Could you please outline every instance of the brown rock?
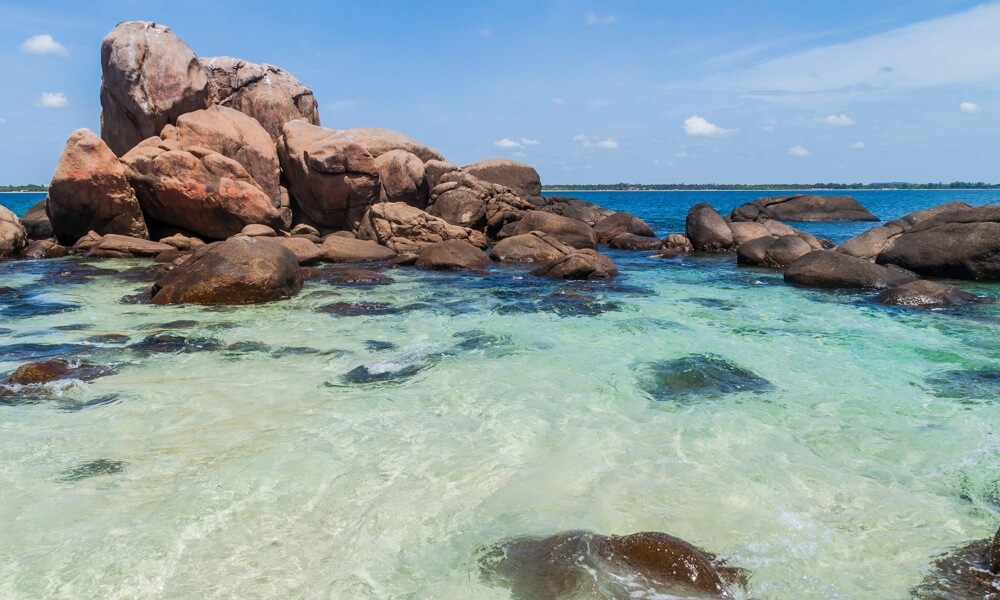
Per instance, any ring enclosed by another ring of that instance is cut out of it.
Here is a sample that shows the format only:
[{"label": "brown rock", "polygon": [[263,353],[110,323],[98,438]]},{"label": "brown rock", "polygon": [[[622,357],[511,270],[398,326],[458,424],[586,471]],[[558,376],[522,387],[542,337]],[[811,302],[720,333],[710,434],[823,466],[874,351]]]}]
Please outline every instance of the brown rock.
[{"label": "brown rock", "polygon": [[732,249],[735,243],[733,233],[728,224],[714,208],[707,204],[701,203],[692,206],[686,218],[686,236],[690,241],[694,249],[700,251],[726,251]]},{"label": "brown rock", "polygon": [[274,142],[266,130],[254,119],[236,110],[220,106],[212,106],[206,109],[187,113],[177,118],[175,126],[165,127],[159,137],[176,141],[182,149],[200,147],[214,151],[241,164],[257,184],[271,200],[274,206],[278,207],[280,203],[279,174],[279,162]]},{"label": "brown rock", "polygon": [[333,235],[325,237],[320,249],[322,260],[329,262],[365,262],[391,260],[397,256],[396,252],[373,241],[367,240],[361,240],[351,237]]},{"label": "brown rock", "polygon": [[387,285],[395,282],[392,278],[377,271],[362,269],[348,269],[334,273],[329,279],[330,283],[343,284],[366,285]]},{"label": "brown rock", "polygon": [[531,201],[534,205],[534,209],[555,214],[582,221],[592,227],[596,226],[600,221],[614,214],[614,212],[598,205],[578,198],[558,196],[531,197]]},{"label": "brown rock", "polygon": [[635,216],[625,212],[617,212],[599,221],[594,227],[594,231],[599,243],[607,243],[620,234],[629,234],[641,237],[655,238],[655,233],[651,227],[642,220]]},{"label": "brown rock", "polygon": [[272,65],[251,63],[230,57],[200,58],[201,64],[207,73],[209,98],[212,103],[237,110],[258,121],[275,143],[280,138],[284,124],[290,121],[300,119],[316,126],[320,125],[318,106],[312,91],[288,72]]},{"label": "brown rock", "polygon": [[84,253],[90,250],[94,246],[101,242],[102,236],[90,230],[89,232],[76,241],[72,247],[72,251],[75,253]]},{"label": "brown rock", "polygon": [[470,188],[457,186],[440,193],[426,210],[429,214],[443,219],[453,225],[478,229],[484,225],[486,217],[486,204],[480,195]]},{"label": "brown rock", "polygon": [[428,187],[431,190],[438,185],[442,177],[446,174],[458,171],[459,167],[451,163],[440,160],[429,160],[424,164]]},{"label": "brown rock", "polygon": [[618,270],[610,258],[593,250],[583,249],[554,260],[531,271],[531,275],[557,279],[586,280],[609,279],[617,276]]},{"label": "brown rock", "polygon": [[51,224],[46,211],[46,207],[48,199],[47,197],[41,200],[28,209],[20,218],[22,225],[25,229],[27,236],[29,240],[37,240],[46,239],[54,237]]},{"label": "brown rock", "polygon": [[117,234],[141,238],[149,238],[144,218],[134,191],[126,179],[125,168],[107,145],[94,133],[87,129],[80,129],[73,132],[69,138],[51,181],[46,211],[54,234],[62,244],[70,244],[92,229],[100,234]]},{"label": "brown rock", "polygon": [[762,237],[772,237],[772,234],[764,224],[755,222],[729,222],[728,225],[732,233],[733,241],[737,246]]},{"label": "brown rock", "polygon": [[767,250],[776,242],[777,238],[768,235],[755,238],[742,243],[736,248],[737,258],[737,264],[747,266],[766,266],[766,262]]},{"label": "brown rock", "polygon": [[934,307],[958,305],[979,301],[977,296],[963,291],[955,287],[925,280],[917,280],[890,288],[878,294],[874,300],[883,304],[913,307]]},{"label": "brown rock", "polygon": [[27,244],[27,236],[25,230],[17,216],[11,211],[0,204],[0,259],[4,259],[18,256],[22,250]]},{"label": "brown rock", "polygon": [[405,252],[416,252],[429,245],[443,241],[454,239],[464,240],[479,248],[485,248],[487,244],[485,236],[480,232],[450,224],[421,210],[403,203],[380,203],[372,206],[365,214],[358,231],[358,239],[374,241],[398,253]]},{"label": "brown rock", "polygon": [[109,234],[102,237],[99,242],[91,247],[87,255],[94,256],[115,257],[116,254],[139,257],[154,257],[162,252],[176,249],[170,245],[143,239],[129,237],[116,234]]},{"label": "brown rock", "polygon": [[159,134],[165,125],[174,123],[181,114],[205,108],[209,105],[206,74],[193,53],[168,27],[147,22],[133,21],[118,24],[104,39],[101,48],[102,82],[100,93],[102,109],[101,118],[101,137],[116,155],[122,156],[141,141]]},{"label": "brown rock", "polygon": [[539,231],[535,231],[506,238],[498,242],[490,252],[490,257],[494,260],[500,262],[535,263],[547,263],[575,252],[574,248],[561,242],[554,237]]},{"label": "brown rock", "polygon": [[8,384],[24,385],[41,384],[65,378],[72,370],[66,361],[59,360],[46,360],[37,362],[25,364],[16,369],[7,380]]},{"label": "brown rock", "polygon": [[184,150],[175,149],[176,143],[155,138],[150,138],[121,158],[126,167],[128,178],[136,192],[144,213],[151,219],[187,230],[210,239],[225,239],[240,232],[247,224],[262,224],[275,228],[281,227],[280,214],[271,201],[240,163],[210,150],[194,147]]},{"label": "brown rock", "polygon": [[950,202],[909,214],[869,230],[846,241],[836,247],[835,251],[860,258],[873,259],[900,235],[915,225],[938,215],[960,209],[971,208],[968,204],[961,202]]},{"label": "brown rock", "polygon": [[798,259],[814,250],[807,242],[797,235],[787,235],[775,239],[774,243],[770,244],[766,251],[764,261],[765,266],[776,268],[783,268],[788,266]]},{"label": "brown rock", "polygon": [[593,229],[584,222],[555,214],[537,211],[533,211],[526,214],[514,227],[513,235],[520,235],[536,231],[541,231],[572,247],[580,249],[597,249],[597,237]]},{"label": "brown rock", "polygon": [[32,259],[44,259],[64,257],[69,253],[64,246],[58,244],[52,240],[34,240],[27,245],[21,253],[21,258]]},{"label": "brown rock", "polygon": [[379,176],[380,186],[379,202],[403,202],[421,209],[426,208],[429,190],[423,161],[414,154],[403,150],[391,150],[375,158],[374,164]]},{"label": "brown rock", "polygon": [[686,236],[679,234],[669,234],[664,240],[664,249],[668,251],[677,252],[688,252],[693,251],[693,246],[690,241]]},{"label": "brown rock", "polygon": [[265,302],[292,297],[302,288],[302,276],[295,255],[279,244],[266,239],[239,236],[202,247],[182,263],[158,278],[153,288],[152,303],[157,304],[240,304]]},{"label": "brown rock", "polygon": [[521,198],[526,199],[541,196],[541,186],[540,177],[535,169],[527,164],[505,159],[489,159],[465,166],[461,169],[471,175],[485,181],[498,184],[510,189]]},{"label": "brown rock", "polygon": [[649,237],[641,236],[630,233],[621,233],[608,242],[609,248],[639,250],[657,250],[662,249],[664,245],[663,241],[654,237]]},{"label": "brown rock", "polygon": [[170,236],[160,239],[160,243],[168,244],[181,251],[192,251],[207,244],[199,238],[191,237],[180,234],[175,234]]},{"label": "brown rock", "polygon": [[274,228],[259,224],[248,224],[241,230],[240,235],[245,235],[251,237],[275,237],[277,233]]},{"label": "brown rock", "polygon": [[490,263],[489,257],[480,249],[463,240],[450,240],[426,246],[422,249],[415,264],[419,268],[437,270],[446,270],[459,269],[481,271]]},{"label": "brown rock", "polygon": [[325,259],[325,253],[318,245],[306,239],[299,237],[276,237],[267,239],[286,248],[294,254],[300,266],[310,265]]}]

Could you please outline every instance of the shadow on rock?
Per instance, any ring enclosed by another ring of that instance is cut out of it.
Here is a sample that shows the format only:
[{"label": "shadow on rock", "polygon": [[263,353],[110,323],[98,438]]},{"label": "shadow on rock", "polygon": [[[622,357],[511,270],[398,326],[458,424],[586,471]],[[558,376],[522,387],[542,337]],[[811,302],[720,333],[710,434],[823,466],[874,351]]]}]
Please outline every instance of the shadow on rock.
[{"label": "shadow on rock", "polygon": [[645,532],[622,536],[606,536],[583,531],[570,531],[547,537],[524,537],[508,539],[482,550],[479,561],[483,578],[490,583],[509,587],[514,600],[543,600],[579,597],[605,599],[651,598],[726,599],[742,595],[748,580],[748,573],[742,569],[730,566],[716,556],[668,534],[656,532]]}]

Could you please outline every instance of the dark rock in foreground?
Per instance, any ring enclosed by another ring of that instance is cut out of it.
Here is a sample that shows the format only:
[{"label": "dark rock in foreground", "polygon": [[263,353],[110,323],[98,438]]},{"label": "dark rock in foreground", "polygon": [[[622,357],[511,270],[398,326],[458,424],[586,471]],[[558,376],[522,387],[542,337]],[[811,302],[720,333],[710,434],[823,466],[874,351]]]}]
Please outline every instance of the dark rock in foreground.
[{"label": "dark rock in foreground", "polygon": [[916,280],[918,278],[914,273],[898,268],[891,268],[875,264],[866,260],[835,252],[819,250],[809,253],[795,261],[784,271],[785,282],[812,287],[850,289],[882,289]]},{"label": "dark rock in foreground", "polygon": [[925,280],[917,280],[887,289],[876,296],[875,300],[883,304],[924,308],[958,305],[979,301],[979,297],[951,286]]},{"label": "dark rock in foreground", "polygon": [[28,209],[20,218],[22,224],[25,229],[28,239],[33,240],[47,239],[54,236],[51,223],[46,211],[46,207],[48,199],[47,197],[41,200]]},{"label": "dark rock in foreground", "polygon": [[764,392],[773,388],[772,383],[737,364],[713,354],[697,354],[670,360],[643,365],[638,385],[654,400],[683,403],[701,399],[715,398],[724,394],[742,392]]},{"label": "dark rock in foreground", "polygon": [[691,207],[686,218],[685,234],[696,251],[724,251],[732,249],[735,242],[732,231],[729,225],[713,207],[704,203],[700,203]]},{"label": "dark rock in foreground", "polygon": [[935,563],[935,571],[928,575],[922,583],[911,591],[914,599],[925,600],[997,600],[1000,596],[1000,529],[993,539],[986,539],[975,541],[944,556]]},{"label": "dark rock in foreground", "polygon": [[296,256],[281,245],[263,238],[236,236],[225,241],[202,247],[181,264],[158,278],[153,288],[152,303],[159,304],[192,303],[197,304],[239,304],[265,302],[288,298],[298,293],[304,284]]},{"label": "dark rock in foreground", "polygon": [[915,225],[939,214],[962,208],[970,208],[968,204],[961,202],[950,202],[909,214],[897,219],[888,222],[881,226],[870,229],[838,245],[834,250],[838,252],[861,258],[873,259],[887,247],[891,245],[897,237]]},{"label": "dark rock in foreground", "polygon": [[732,598],[735,591],[747,585],[748,573],[742,569],[729,566],[717,557],[681,539],[660,532],[645,532],[622,536],[606,536],[583,531],[570,531],[547,537],[522,537],[505,540],[485,550],[479,561],[484,580],[510,588],[512,597],[517,600],[572,598],[631,598],[635,597]]},{"label": "dark rock in foreground", "polygon": [[865,208],[852,196],[793,195],[793,196],[761,198],[735,208],[730,215],[732,221],[758,221],[765,219],[800,221],[878,221],[879,219]]}]

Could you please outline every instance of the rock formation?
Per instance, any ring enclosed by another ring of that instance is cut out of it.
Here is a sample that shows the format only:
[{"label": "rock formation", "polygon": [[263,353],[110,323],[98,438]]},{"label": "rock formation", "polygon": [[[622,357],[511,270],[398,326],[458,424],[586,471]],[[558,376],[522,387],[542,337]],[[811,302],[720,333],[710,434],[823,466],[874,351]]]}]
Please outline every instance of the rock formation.
[{"label": "rock formation", "polygon": [[730,215],[731,221],[758,221],[764,219],[787,221],[878,221],[879,219],[862,206],[857,200],[849,196],[825,196],[800,194],[789,196],[761,198],[735,208]]}]

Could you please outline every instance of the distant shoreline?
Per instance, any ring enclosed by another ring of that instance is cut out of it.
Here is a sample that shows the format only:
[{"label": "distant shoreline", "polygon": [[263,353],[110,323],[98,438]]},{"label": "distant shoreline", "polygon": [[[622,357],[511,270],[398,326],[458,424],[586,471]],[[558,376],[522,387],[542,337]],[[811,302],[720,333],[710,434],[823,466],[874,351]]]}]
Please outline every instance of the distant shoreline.
[{"label": "distant shoreline", "polygon": [[543,185],[542,191],[578,192],[587,191],[754,191],[844,191],[887,190],[891,191],[908,190],[942,190],[947,191],[993,189],[1000,189],[1000,184],[995,184],[964,182],[918,184],[903,182],[885,182],[868,184],[685,184],[628,184],[624,183],[587,185],[575,184]]}]

